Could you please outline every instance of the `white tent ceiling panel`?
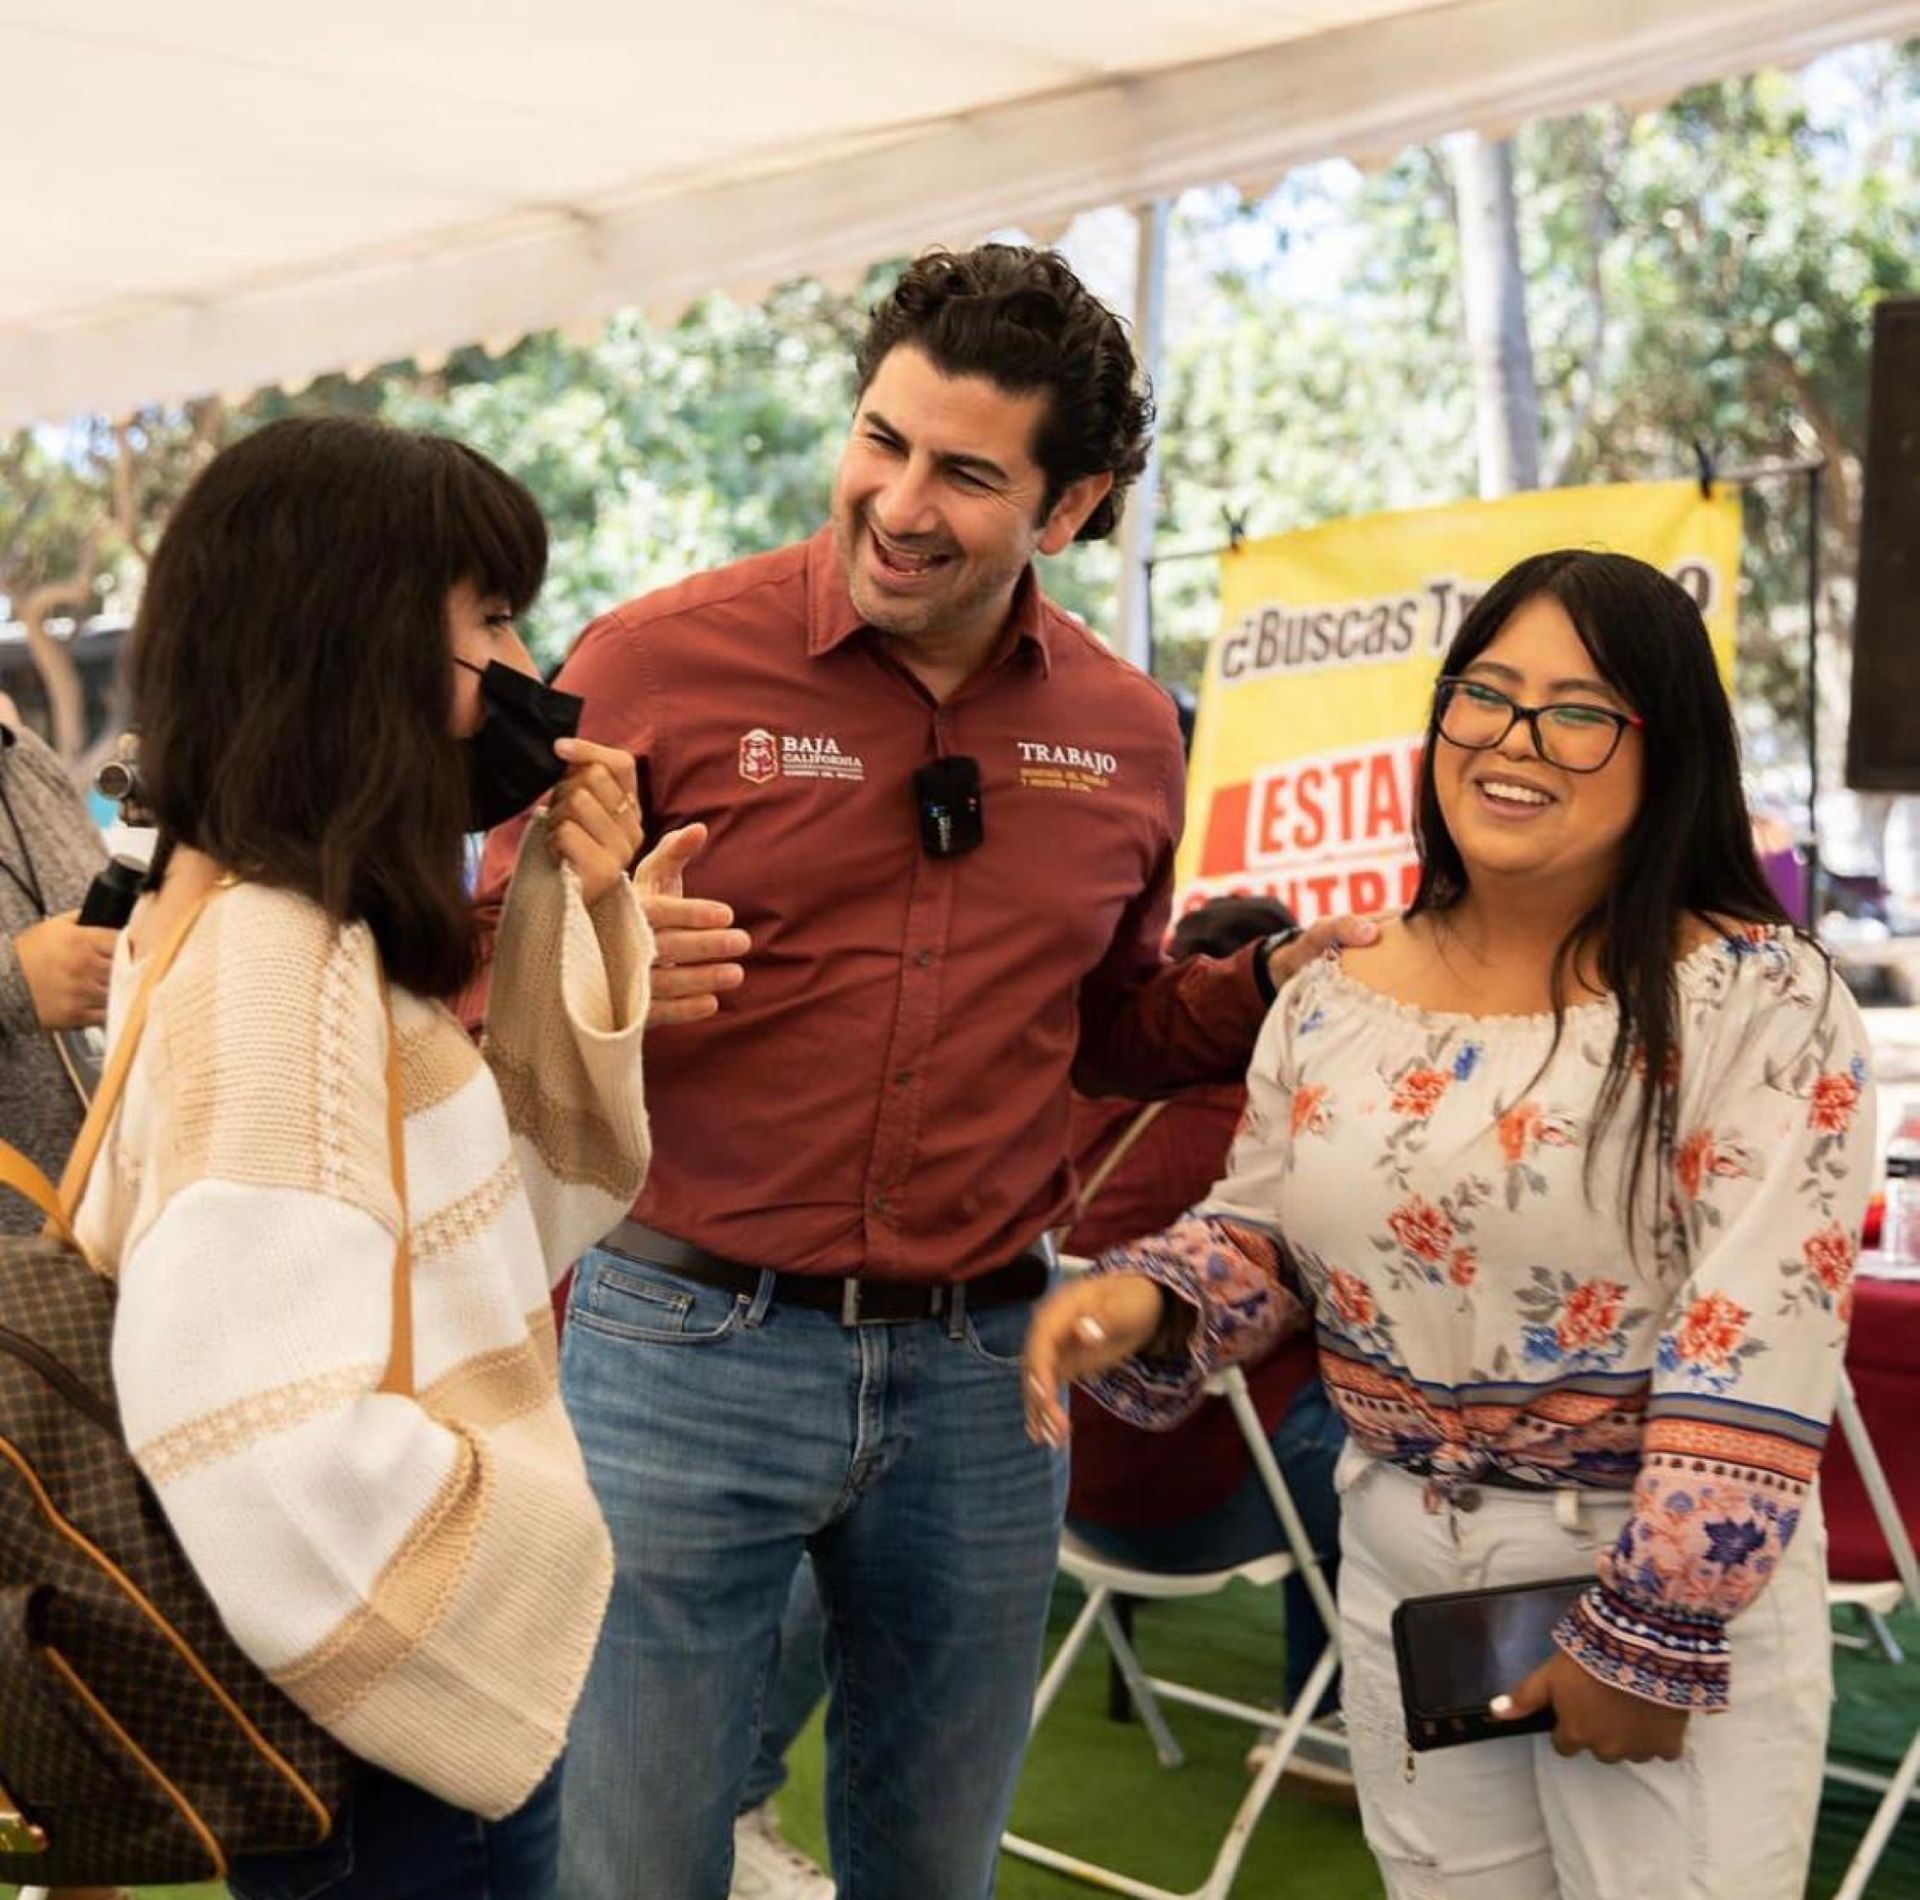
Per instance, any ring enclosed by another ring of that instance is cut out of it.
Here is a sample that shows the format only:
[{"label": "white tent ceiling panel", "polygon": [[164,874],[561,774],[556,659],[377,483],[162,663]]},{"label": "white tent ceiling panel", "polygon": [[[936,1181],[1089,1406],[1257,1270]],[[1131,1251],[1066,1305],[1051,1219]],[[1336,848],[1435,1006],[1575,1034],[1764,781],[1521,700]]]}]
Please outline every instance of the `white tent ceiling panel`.
[{"label": "white tent ceiling panel", "polygon": [[322,10],[235,0],[93,0],[83,15],[56,0],[0,0],[0,59],[9,107],[7,160],[0,178],[0,426],[255,386],[600,316],[623,303],[669,312],[710,288],[749,293],[801,272],[845,273],[868,260],[1017,223],[1048,231],[1090,204],[1138,201],[1210,180],[1260,178],[1335,153],[1370,158],[1462,126],[1500,127],[1607,98],[1646,100],[1714,75],[1920,26],[1920,0],[1390,0],[975,0],[704,0],[697,7],[549,0],[533,14],[451,0],[334,0]]}]

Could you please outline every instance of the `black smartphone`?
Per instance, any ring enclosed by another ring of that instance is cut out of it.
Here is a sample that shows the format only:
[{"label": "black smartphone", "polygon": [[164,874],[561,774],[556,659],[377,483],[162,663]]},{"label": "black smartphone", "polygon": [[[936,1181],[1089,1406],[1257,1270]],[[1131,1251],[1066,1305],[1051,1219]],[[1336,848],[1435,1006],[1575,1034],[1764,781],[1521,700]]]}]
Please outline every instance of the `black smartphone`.
[{"label": "black smartphone", "polygon": [[1405,1599],[1394,1609],[1391,1624],[1410,1748],[1419,1751],[1552,1729],[1552,1710],[1504,1722],[1489,1714],[1490,1700],[1515,1688],[1553,1653],[1552,1632],[1562,1616],[1594,1583],[1591,1575]]}]

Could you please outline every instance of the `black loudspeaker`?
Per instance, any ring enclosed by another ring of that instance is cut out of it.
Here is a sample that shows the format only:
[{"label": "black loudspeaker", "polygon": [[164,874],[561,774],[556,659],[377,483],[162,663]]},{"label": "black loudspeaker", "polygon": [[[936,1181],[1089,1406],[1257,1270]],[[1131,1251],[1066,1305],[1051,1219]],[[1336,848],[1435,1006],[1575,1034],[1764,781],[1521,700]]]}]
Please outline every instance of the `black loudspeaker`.
[{"label": "black loudspeaker", "polygon": [[1860,791],[1920,792],[1920,298],[1882,301],[1875,309],[1869,418],[1847,754],[1847,783]]}]

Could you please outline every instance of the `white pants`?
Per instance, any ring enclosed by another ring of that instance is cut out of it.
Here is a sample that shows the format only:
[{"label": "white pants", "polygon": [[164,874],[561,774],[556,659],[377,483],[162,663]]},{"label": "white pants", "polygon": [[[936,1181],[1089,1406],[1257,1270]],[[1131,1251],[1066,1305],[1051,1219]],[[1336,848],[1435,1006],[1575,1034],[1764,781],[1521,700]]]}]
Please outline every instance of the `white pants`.
[{"label": "white pants", "polygon": [[1815,1495],[1779,1571],[1754,1605],[1731,1625],[1730,1709],[1691,1718],[1682,1761],[1615,1765],[1558,1756],[1544,1733],[1408,1756],[1389,1619],[1403,1597],[1580,1574],[1616,1535],[1628,1511],[1625,1496],[1480,1489],[1430,1513],[1422,1482],[1349,1448],[1338,1471],[1343,1509],[1339,1602],[1344,1650],[1344,1700],[1365,1829],[1391,1900],[1802,1900],[1818,1803],[1831,1695],[1831,1656],[1824,1574],[1826,1539]]}]

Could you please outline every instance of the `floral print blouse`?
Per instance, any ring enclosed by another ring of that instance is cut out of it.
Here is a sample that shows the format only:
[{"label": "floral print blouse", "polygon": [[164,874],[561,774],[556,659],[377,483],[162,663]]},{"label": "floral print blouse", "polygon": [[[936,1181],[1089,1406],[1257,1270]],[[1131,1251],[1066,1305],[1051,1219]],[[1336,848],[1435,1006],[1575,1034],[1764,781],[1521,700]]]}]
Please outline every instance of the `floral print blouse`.
[{"label": "floral print blouse", "polygon": [[1297,976],[1273,1006],[1252,1060],[1247,1112],[1222,1181],[1207,1202],[1164,1233],[1105,1254],[1099,1270],[1144,1272],[1199,1309],[1188,1360],[1135,1359],[1094,1383],[1095,1397],[1134,1423],[1167,1426],[1191,1410],[1213,1369],[1260,1355],[1284,1332],[1315,1324],[1324,1380],[1359,1447],[1447,1491],[1470,1482],[1632,1490],[1634,1511],[1587,1594],[1556,1632],[1560,1646],[1599,1678],[1658,1702],[1705,1710],[1727,1704],[1727,1623],[1761,1592],[1795,1531],[1830,1425],[1874,1144],[1864,1028],[1851,998],[1818,951],[1788,931],[1759,927],[1706,943],[1679,963],[1679,1117],[1670,1169],[1647,1163],[1635,1218],[1622,1213],[1637,1093],[1630,1085],[1611,1122],[1591,1133],[1618,1016],[1610,998],[1568,1010],[1556,1049],[1551,1018],[1444,1015],[1407,1006],[1359,982],[1331,954]]}]

